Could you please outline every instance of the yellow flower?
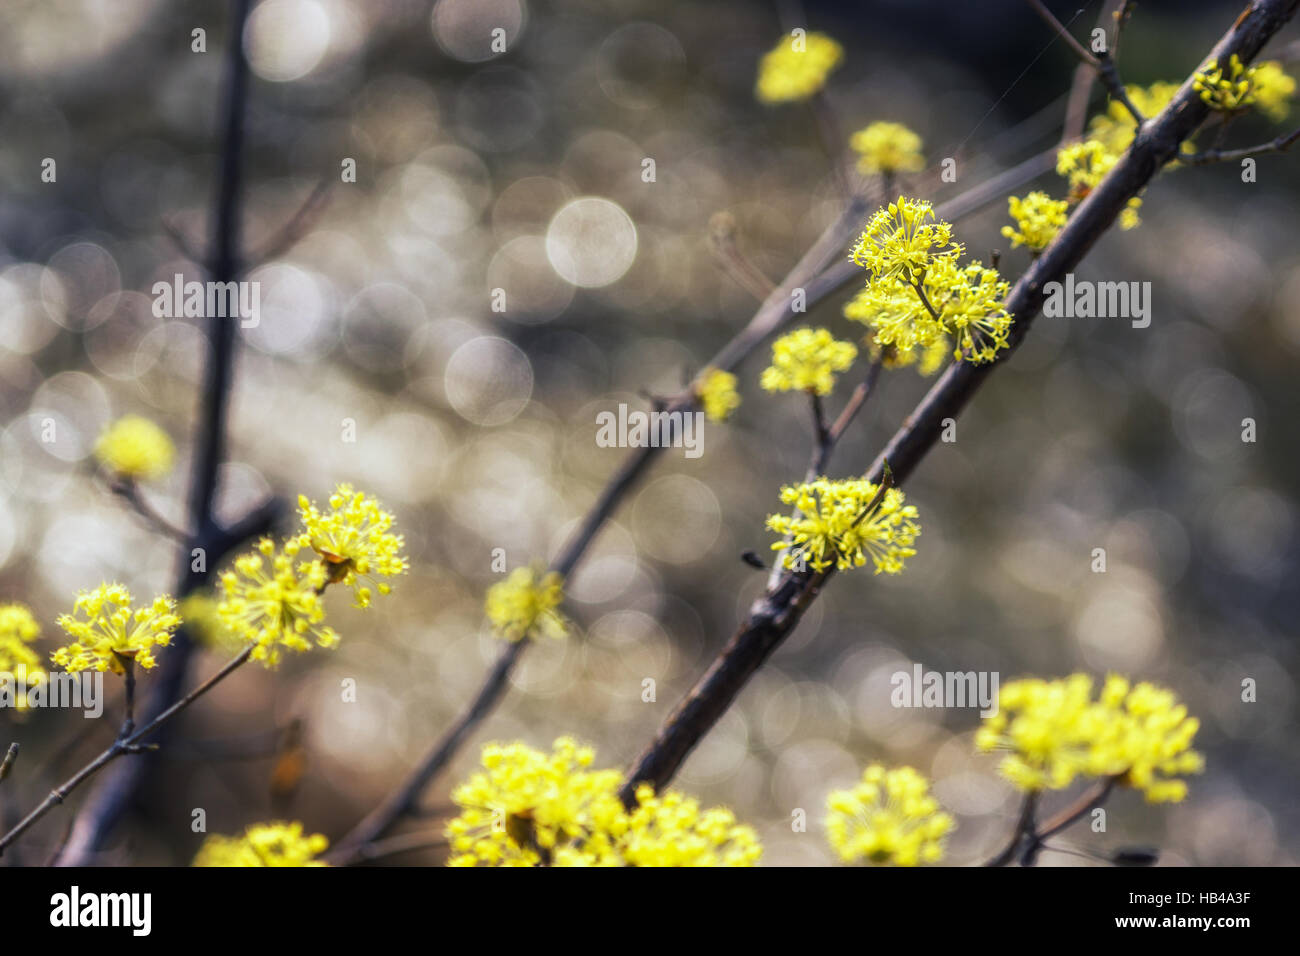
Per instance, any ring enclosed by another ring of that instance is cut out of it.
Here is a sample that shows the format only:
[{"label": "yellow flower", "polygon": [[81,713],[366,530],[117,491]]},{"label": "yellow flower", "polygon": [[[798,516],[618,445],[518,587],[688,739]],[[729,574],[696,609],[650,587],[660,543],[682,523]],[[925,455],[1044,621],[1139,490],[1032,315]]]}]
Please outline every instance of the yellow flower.
[{"label": "yellow flower", "polygon": [[338,633],[323,623],[325,615],[322,594],[329,582],[325,565],[318,561],[295,563],[302,546],[298,539],[287,540],[278,554],[271,539],[261,539],[256,551],[236,558],[233,568],[221,576],[221,598],[217,607],[218,618],[227,630],[241,640],[255,645],[251,658],[264,662],[270,669],[279,665],[282,647],[303,653],[312,647],[311,638],[321,647],[334,647],[338,641]]},{"label": "yellow flower", "polygon": [[320,834],[305,836],[302,823],[272,822],[250,825],[240,837],[213,835],[204,842],[191,865],[195,867],[322,867],[330,864],[315,858],[328,848],[328,839]]},{"label": "yellow flower", "polygon": [[895,202],[875,213],[851,252],[851,258],[857,264],[871,271],[873,279],[900,277],[909,283],[915,283],[936,260],[959,257],[963,251],[961,246],[952,242],[951,224],[935,218],[930,202],[899,196]]},{"label": "yellow flower", "polygon": [[[372,591],[361,583],[362,579],[373,579],[374,575],[389,577],[405,573],[409,565],[400,552],[404,544],[403,536],[390,532],[395,517],[380,507],[379,502],[346,484],[339,484],[328,502],[330,510],[322,512],[305,496],[299,495],[300,515],[304,530],[299,543],[316,551],[326,565],[330,583],[341,582],[354,590],[357,608],[369,607]],[[387,583],[376,583],[380,594],[389,594],[391,589]]]},{"label": "yellow flower", "polygon": [[[1057,153],[1057,174],[1067,178],[1070,190],[1069,201],[1074,204],[1086,197],[1105,177],[1118,161],[1120,154],[1110,151],[1104,143],[1096,139],[1089,139],[1068,145]],[[1135,196],[1130,199],[1125,210],[1120,213],[1120,228],[1128,231],[1141,223],[1136,210],[1141,206],[1142,200]]]},{"label": "yellow flower", "polygon": [[1285,72],[1278,61],[1267,61],[1257,65],[1254,69],[1253,74],[1255,105],[1275,122],[1285,119],[1289,112],[1290,106],[1289,101],[1296,89],[1296,80]]},{"label": "yellow flower", "polygon": [[910,364],[918,360],[913,350],[920,350],[923,367],[933,370],[943,361],[938,349],[952,342],[952,354],[957,359],[975,363],[990,361],[1008,345],[1013,319],[1003,305],[1010,286],[995,270],[985,268],[978,260],[961,267],[953,256],[934,257],[914,281],[905,279],[902,274],[872,276],[865,289],[844,307],[844,316],[867,325],[875,332],[873,342],[877,347],[894,349],[897,363]]},{"label": "yellow flower", "polygon": [[600,864],[613,861],[612,833],[626,817],[617,793],[622,775],[616,770],[592,771],[594,751],[565,736],[556,740],[549,755],[520,743],[485,745],[482,754],[482,769],[453,791],[452,799],[462,810],[446,827],[453,853],[450,866],[519,866]]},{"label": "yellow flower", "polygon": [[1043,250],[1053,239],[1066,222],[1068,202],[1053,200],[1046,192],[1034,191],[1022,199],[1014,196],[1009,198],[1009,214],[1016,223],[1015,227],[1003,226],[1001,234],[1012,241],[1013,248],[1022,245],[1035,252]]},{"label": "yellow flower", "polygon": [[1203,102],[1213,110],[1230,113],[1243,111],[1255,103],[1255,68],[1246,68],[1237,54],[1232,54],[1226,66],[1215,60],[1210,61],[1194,76],[1193,85]]},{"label": "yellow flower", "polygon": [[1000,764],[1000,772],[1021,790],[1064,789],[1078,777],[1115,778],[1119,784],[1141,790],[1149,802],[1176,802],[1185,798],[1187,787],[1178,775],[1202,771],[1204,760],[1190,745],[1199,725],[1170,691],[1145,682],[1132,687],[1124,677],[1109,676],[1095,701],[1092,697],[1093,680],[1084,673],[1057,680],[1023,679],[1002,686],[998,713],[987,719],[976,735],[977,749],[1010,751]]},{"label": "yellow flower", "polygon": [[851,135],[849,142],[849,147],[859,154],[858,169],[864,174],[920,171],[924,166],[924,159],[921,153],[922,140],[917,134],[902,124],[889,122],[875,122]]},{"label": "yellow flower", "polygon": [[28,683],[36,683],[46,675],[41,663],[41,656],[29,646],[40,634],[39,625],[28,608],[20,604],[0,604],[0,672],[12,673],[21,667],[25,672]]},{"label": "yellow flower", "polygon": [[[1096,116],[1090,121],[1088,134],[1090,139],[1098,140],[1109,153],[1116,155],[1124,152],[1131,144],[1136,134],[1136,124],[1128,110],[1119,100],[1110,99],[1106,113]],[[1166,108],[1180,87],[1177,83],[1157,82],[1147,87],[1129,85],[1124,88],[1129,99],[1144,117],[1151,118]],[[1192,148],[1187,143],[1184,148]]]},{"label": "yellow flower", "polygon": [[112,423],[98,440],[94,449],[94,455],[105,468],[126,478],[154,478],[166,474],[171,468],[175,453],[174,445],[165,431],[148,419],[135,415],[127,415]]},{"label": "yellow flower", "polygon": [[811,329],[805,328],[796,330],[777,339],[773,344],[773,362],[761,375],[760,384],[767,392],[802,390],[818,395],[828,395],[834,387],[834,373],[844,371],[850,367],[857,355],[857,347],[850,342],[835,340],[825,328]]},{"label": "yellow flower", "polygon": [[565,637],[569,630],[569,621],[557,610],[564,598],[563,580],[559,574],[554,572],[543,573],[531,567],[520,567],[511,572],[506,579],[491,586],[487,593],[485,604],[486,615],[498,634],[509,641],[516,642],[529,637],[545,636],[558,639]]},{"label": "yellow flower", "polygon": [[[878,486],[863,479],[833,480],[820,476],[812,482],[783,486],[780,493],[781,501],[798,509],[798,517],[776,514],[767,516],[766,528],[783,536],[791,535],[791,547],[782,560],[786,568],[797,569],[804,563],[819,572],[833,565],[840,571],[863,566],[870,557],[877,573],[898,573],[903,570],[904,560],[916,554],[912,546],[920,532],[916,506],[906,505],[903,491],[890,488],[868,514],[867,509],[877,494]],[[773,550],[785,549],[784,540],[772,545]]]},{"label": "yellow flower", "polygon": [[770,104],[807,99],[822,89],[828,75],[840,62],[843,56],[843,49],[836,41],[824,34],[815,32],[804,35],[802,31],[781,40],[760,62],[755,96],[761,101]]},{"label": "yellow flower", "polygon": [[826,825],[829,842],[844,862],[866,862],[878,865],[915,866],[922,863],[937,863],[943,858],[945,838],[955,826],[954,820],[929,793],[929,781],[912,767],[887,770],[878,763],[865,768],[861,781],[853,789],[830,792],[827,802],[829,813]]},{"label": "yellow flower", "polygon": [[146,670],[155,666],[154,647],[168,645],[181,619],[176,613],[176,602],[168,595],[157,596],[151,605],[132,609],[132,597],[125,585],[105,583],[93,590],[80,592],[75,602],[73,613],[60,615],[57,623],[74,639],[74,643],[57,649],[52,654],[53,661],[70,672],[92,669],[123,674],[125,669],[120,658],[130,659]]},{"label": "yellow flower", "polygon": [[715,368],[705,368],[695,389],[695,393],[708,419],[717,423],[725,422],[741,403],[736,387],[737,379],[734,374]]},{"label": "yellow flower", "polygon": [[618,842],[618,853],[625,865],[663,867],[742,867],[754,865],[762,855],[762,847],[753,829],[737,822],[731,810],[718,807],[702,810],[696,799],[671,790],[658,797],[650,784],[642,784],[636,791],[637,806],[630,815],[626,832]]},{"label": "yellow flower", "polygon": [[731,812],[723,808],[701,809],[696,799],[671,791],[657,797],[649,785],[638,787],[636,807],[627,812],[618,796],[622,773],[614,770],[591,770],[595,752],[566,736],[555,741],[550,755],[521,744],[487,744],[482,753],[482,769],[453,791],[452,799],[462,810],[446,827],[454,855],[448,861],[451,866],[750,866],[758,860],[762,850],[752,829],[737,823]]}]

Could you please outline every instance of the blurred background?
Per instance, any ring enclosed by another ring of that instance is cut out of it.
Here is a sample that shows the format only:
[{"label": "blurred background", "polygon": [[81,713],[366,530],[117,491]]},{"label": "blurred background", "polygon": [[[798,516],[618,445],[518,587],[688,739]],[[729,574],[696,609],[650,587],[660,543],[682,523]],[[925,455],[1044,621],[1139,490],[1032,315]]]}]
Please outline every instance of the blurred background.
[{"label": "blurred background", "polygon": [[[831,163],[807,105],[762,106],[753,95],[757,61],[794,25],[830,33],[847,51],[827,90],[835,122],[844,135],[878,119],[904,122],[922,135],[929,167],[903,187],[940,202],[1055,143],[1076,61],[1022,2],[660,3],[636,0],[261,0],[243,38],[251,64],[244,247],[256,251],[323,180],[334,183],[327,207],[293,247],[247,276],[261,283],[261,325],[241,331],[220,513],[233,519],[269,495],[322,497],[347,480],[381,498],[407,537],[412,572],[364,615],[329,597],[340,648],[241,672],[188,712],[102,862],[188,864],[199,842],[190,813],[204,807],[210,834],[286,815],[336,840],[401,778],[472,696],[500,649],[481,614],[495,547],[512,567],[553,557],[626,452],[595,446],[595,414],[678,390],[751,316],[756,302],[709,255],[709,218],[730,212],[742,251],[779,280],[841,209]],[[1018,798],[971,745],[977,712],[891,708],[889,675],[909,667],[1051,677],[1114,670],[1172,687],[1200,720],[1207,769],[1180,806],[1151,808],[1127,791],[1112,798],[1107,834],[1076,826],[1052,845],[1088,852],[1151,843],[1169,864],[1295,864],[1300,826],[1296,682],[1300,368],[1300,183],[1293,157],[1266,156],[1251,185],[1231,165],[1166,172],[1146,191],[1140,229],[1107,234],[1077,271],[1080,278],[1152,283],[1152,322],[1045,318],[909,482],[924,532],[903,576],[841,575],[681,770],[676,784],[759,828],[769,865],[832,863],[820,824],[826,795],[874,760],[918,766],[959,821],[948,861],[978,861],[1006,840]],[[205,246],[218,162],[218,107],[229,8],[222,2],[10,0],[0,15],[0,597],[30,604],[43,626],[42,654],[63,642],[54,621],[78,590],[117,578],[143,596],[172,588],[180,555],[96,480],[90,450],[106,422],[130,412],[158,420],[182,451],[172,476],[145,489],[161,511],[181,523],[207,334],[202,320],[154,318],[151,285],[202,273],[169,232]],[[600,766],[626,766],[729,636],[766,578],[738,558],[748,548],[766,556],[779,485],[803,475],[811,441],[804,402],[758,389],[766,344],[738,370],[744,403],[728,426],[706,426],[702,458],[669,451],[617,512],[568,588],[576,636],[530,649],[506,699],[427,798],[438,815],[486,741],[520,739],[540,748],[568,732],[594,744]],[[1119,60],[1127,82],[1182,81],[1241,10],[1240,2],[1141,3],[1124,37]],[[29,806],[113,738],[116,721],[4,711],[0,741],[21,740],[24,753],[5,789],[10,813]],[[890,373],[832,460],[832,475],[860,472],[929,385],[908,368]],[[1001,237],[1003,198],[956,227],[973,256],[1003,249],[1002,271],[1014,280],[1029,260]],[[59,810],[28,838],[27,861],[41,860],[71,818]],[[849,287],[807,316],[847,339],[862,333],[839,315]],[[1251,117],[1233,127],[1232,146],[1265,141],[1279,130]],[[939,161],[958,157],[958,182],[940,182]],[[1087,865],[1081,856],[1048,852],[1042,864]],[[1080,37],[1097,21],[1097,0],[1074,23]],[[40,181],[42,158],[57,158],[57,184]],[[1293,24],[1265,53],[1276,57],[1299,33]],[[218,648],[198,662],[207,675],[228,656]],[[357,182],[338,182],[343,159],[356,159]],[[191,52],[192,29],[206,29],[208,53]],[[808,811],[808,833],[791,832],[793,809]],[[1257,681],[1258,702],[1241,703],[1242,679]],[[358,701],[340,702],[343,679],[357,679]],[[391,862],[440,862],[437,848]],[[58,441],[41,443],[41,421],[54,418]],[[1096,547],[1107,549],[1107,572],[1090,572]],[[1257,421],[1258,442],[1240,440],[1246,417]],[[491,29],[505,29],[506,52],[492,52]],[[492,289],[506,289],[506,312],[492,312]],[[1063,196],[1064,181],[1048,173],[1041,188]],[[644,678],[657,680],[657,701],[642,702]]]}]

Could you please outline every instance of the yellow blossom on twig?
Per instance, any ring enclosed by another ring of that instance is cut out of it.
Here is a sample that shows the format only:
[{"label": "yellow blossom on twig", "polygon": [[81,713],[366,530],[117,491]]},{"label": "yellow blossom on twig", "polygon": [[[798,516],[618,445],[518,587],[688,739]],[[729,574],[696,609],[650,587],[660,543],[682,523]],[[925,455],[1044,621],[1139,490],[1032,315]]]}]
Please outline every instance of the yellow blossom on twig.
[{"label": "yellow blossom on twig", "polygon": [[865,174],[903,172],[915,172],[924,168],[924,159],[921,152],[922,141],[918,135],[903,124],[888,122],[876,122],[852,134],[849,140],[849,147],[859,154],[858,169]]},{"label": "yellow blossom on twig", "polygon": [[212,835],[204,842],[191,865],[195,867],[322,867],[330,864],[316,858],[328,848],[328,839],[321,834],[305,835],[303,825],[299,823],[272,822],[250,825],[242,835],[235,837]]},{"label": "yellow blossom on twig", "polygon": [[154,478],[162,476],[170,470],[175,454],[175,448],[168,434],[149,419],[135,415],[127,415],[113,422],[98,439],[94,449],[95,458],[111,472],[126,478]]},{"label": "yellow blossom on twig", "polygon": [[167,595],[160,595],[149,605],[133,609],[130,591],[124,585],[113,583],[78,593],[72,613],[60,615],[57,623],[74,639],[74,643],[57,649],[52,654],[53,661],[72,673],[87,669],[125,673],[122,659],[131,660],[146,670],[155,666],[154,648],[169,645],[173,633],[181,622],[174,599]]},{"label": "yellow blossom on twig", "polygon": [[772,364],[761,374],[760,385],[767,391],[806,391],[820,396],[829,394],[833,390],[835,373],[845,371],[851,366],[857,355],[857,347],[850,342],[836,340],[826,328],[811,329],[806,328],[793,331],[777,339],[773,344]]},{"label": "yellow blossom on twig", "polygon": [[[906,558],[916,555],[913,545],[920,531],[916,506],[905,504],[904,492],[893,487],[878,496],[879,486],[864,479],[833,480],[821,476],[812,482],[783,486],[780,495],[782,503],[797,508],[797,516],[774,514],[767,516],[766,528],[792,539],[782,561],[787,569],[798,569],[805,564],[818,572],[833,566],[842,571],[861,566],[871,559],[877,573],[900,573]],[[785,540],[772,545],[773,551],[786,549]]]},{"label": "yellow blossom on twig", "polygon": [[506,579],[495,584],[488,590],[485,603],[485,611],[490,623],[499,635],[512,642],[539,636],[562,638],[569,632],[569,621],[557,610],[564,599],[563,578],[556,572],[542,572],[530,567],[519,567],[509,574]]},{"label": "yellow blossom on twig", "polygon": [[717,423],[725,422],[742,402],[736,388],[737,379],[734,374],[715,368],[708,368],[701,374],[695,389],[695,393],[708,419]]},{"label": "yellow blossom on twig", "polygon": [[1078,777],[1109,778],[1143,792],[1149,802],[1177,802],[1184,798],[1188,787],[1176,776],[1201,771],[1204,758],[1189,746],[1200,725],[1170,691],[1148,683],[1133,685],[1120,676],[1109,676],[1095,701],[1092,696],[1093,679],[1084,673],[1057,680],[1023,679],[1004,684],[999,695],[999,712],[985,721],[975,737],[978,749],[1009,751],[1000,764],[1000,772],[1021,790],[1064,789]]},{"label": "yellow blossom on twig", "polygon": [[938,863],[943,857],[945,840],[956,824],[930,793],[928,780],[910,766],[889,770],[877,763],[866,767],[860,782],[851,789],[831,792],[828,797],[827,835],[832,847],[844,862],[865,862],[877,865],[915,866],[924,863]]}]

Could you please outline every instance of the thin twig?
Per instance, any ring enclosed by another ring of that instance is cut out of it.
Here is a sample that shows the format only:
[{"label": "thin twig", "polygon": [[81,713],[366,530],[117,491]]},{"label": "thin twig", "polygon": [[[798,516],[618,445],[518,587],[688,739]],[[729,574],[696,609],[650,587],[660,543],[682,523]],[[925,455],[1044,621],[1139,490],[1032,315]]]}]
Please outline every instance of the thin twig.
[{"label": "thin twig", "polygon": [[250,252],[248,258],[251,263],[261,264],[279,257],[304,237],[308,229],[316,222],[327,203],[333,183],[332,178],[326,177],[319,182],[298,209],[278,231],[261,245]]},{"label": "thin twig", "polygon": [[1039,792],[1032,791],[1025,794],[1017,821],[1007,844],[1001,851],[984,865],[988,867],[999,867],[1007,865],[1014,860],[1026,836],[1034,831]]},{"label": "thin twig", "polygon": [[1257,155],[1287,151],[1300,137],[1300,128],[1292,132],[1278,137],[1266,143],[1251,147],[1229,150],[1213,149],[1193,154],[1181,154],[1178,158],[1179,163],[1190,166],[1206,165],[1221,162],[1231,162]]},{"label": "thin twig", "polygon": [[109,486],[112,493],[127,502],[134,510],[157,530],[167,536],[180,541],[188,541],[190,533],[174,525],[152,506],[145,498],[138,486],[133,480],[113,480]]},{"label": "thin twig", "polygon": [[147,737],[201,697],[249,659],[256,645],[250,645],[210,678],[146,724],[143,728],[127,736],[116,739],[113,744],[54,790],[14,828],[0,838],[0,855],[14,841],[55,807],[63,803],[67,796],[104,767],[122,755],[144,752],[149,746],[142,743]]},{"label": "thin twig", "polygon": [[0,762],[0,782],[3,782],[5,778],[9,775],[18,757],[20,746],[18,742],[12,742],[8,748],[2,762]]},{"label": "thin twig", "polygon": [[1112,97],[1122,103],[1139,126],[1146,120],[1132,102],[1125,89],[1110,51],[1094,55],[1080,43],[1051,12],[1041,0],[1025,0],[1035,12],[1056,31],[1083,63],[1094,69]]}]

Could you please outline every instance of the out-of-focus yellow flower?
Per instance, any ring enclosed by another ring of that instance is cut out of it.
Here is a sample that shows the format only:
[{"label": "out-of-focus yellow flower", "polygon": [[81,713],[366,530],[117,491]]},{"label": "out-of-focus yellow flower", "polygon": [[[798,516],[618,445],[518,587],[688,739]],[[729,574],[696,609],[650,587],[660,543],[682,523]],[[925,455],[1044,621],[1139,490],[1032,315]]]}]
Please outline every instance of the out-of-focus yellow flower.
[{"label": "out-of-focus yellow flower", "polygon": [[[820,476],[812,482],[783,486],[780,495],[782,503],[797,508],[798,518],[783,514],[768,515],[766,525],[768,529],[792,540],[783,560],[785,568],[797,569],[803,564],[819,572],[834,565],[839,571],[864,566],[870,558],[877,573],[900,573],[906,558],[916,555],[913,545],[920,531],[916,506],[905,504],[904,492],[891,487],[868,514],[867,508],[876,496],[879,486],[863,479],[833,480]],[[779,541],[772,546],[773,550],[786,549],[785,541]]]},{"label": "out-of-focus yellow flower", "polygon": [[321,647],[334,647],[339,640],[338,633],[323,623],[325,616],[322,594],[329,581],[325,566],[319,561],[294,563],[303,546],[298,539],[287,540],[278,554],[273,540],[262,538],[255,551],[236,558],[233,569],[225,572],[220,579],[221,595],[217,608],[218,618],[228,631],[245,642],[255,645],[251,658],[264,662],[269,669],[279,665],[282,647],[303,653],[312,647],[311,637]]},{"label": "out-of-focus yellow flower", "polygon": [[636,791],[637,805],[629,816],[626,832],[617,843],[617,851],[625,865],[661,867],[741,867],[754,865],[761,857],[762,847],[753,829],[738,822],[731,810],[719,807],[702,810],[696,799],[674,791],[657,796],[650,784],[642,784]]},{"label": "out-of-focus yellow flower", "polygon": [[827,395],[833,390],[835,373],[845,371],[851,366],[857,355],[857,348],[853,343],[834,339],[829,330],[803,328],[791,332],[774,341],[772,364],[761,374],[760,385],[769,392],[799,390],[818,395]]},{"label": "out-of-focus yellow flower", "polygon": [[1132,687],[1124,677],[1109,676],[1095,701],[1092,697],[1093,679],[1084,673],[1059,680],[1022,679],[1003,685],[999,697],[999,713],[986,719],[975,737],[980,751],[1007,750],[999,771],[1021,790],[1064,789],[1078,777],[1115,778],[1119,784],[1141,790],[1149,802],[1178,802],[1186,796],[1187,786],[1177,775],[1200,772],[1205,762],[1190,746],[1199,724],[1170,691],[1145,682]]},{"label": "out-of-focus yellow flower", "polygon": [[520,567],[511,572],[506,579],[491,586],[486,595],[485,612],[495,631],[506,640],[515,642],[531,637],[543,636],[558,639],[566,636],[571,625],[558,609],[564,598],[563,579],[555,572],[543,572],[531,567]]},{"label": "out-of-focus yellow flower", "polygon": [[807,99],[822,89],[829,74],[842,60],[843,48],[832,38],[822,33],[805,33],[801,30],[783,39],[760,60],[755,96],[762,102],[772,104]]},{"label": "out-of-focus yellow flower", "polygon": [[28,683],[33,684],[43,679],[45,673],[40,656],[30,645],[39,637],[40,627],[29,609],[23,604],[0,604],[0,672],[12,673],[21,667],[25,672]]},{"label": "out-of-focus yellow flower", "polygon": [[930,794],[928,780],[910,766],[889,770],[877,763],[867,767],[860,782],[850,790],[832,791],[828,797],[827,835],[832,847],[845,862],[865,862],[878,865],[915,866],[919,864],[939,862],[943,858],[945,838],[956,827],[953,819]]},{"label": "out-of-focus yellow flower", "polygon": [[[404,543],[403,535],[391,533],[394,515],[382,509],[378,501],[346,484],[340,484],[328,500],[329,510],[323,512],[305,496],[299,496],[300,517],[304,528],[300,543],[317,552],[326,566],[330,582],[340,582],[354,590],[357,607],[364,608],[370,605],[371,590],[361,582],[374,576],[389,577],[405,573],[409,565],[401,553]],[[388,594],[392,588],[381,581],[375,585],[381,594]]]},{"label": "out-of-focus yellow flower", "polygon": [[[1098,140],[1108,153],[1118,156],[1130,146],[1136,134],[1136,123],[1126,107],[1119,100],[1111,99],[1105,113],[1093,117],[1089,124],[1088,138]],[[1151,118],[1165,109],[1171,101],[1179,88],[1179,84],[1160,81],[1145,87],[1137,85],[1126,85],[1125,91],[1129,99],[1144,117]],[[1185,143],[1184,148],[1193,148]]]},{"label": "out-of-focus yellow flower", "polygon": [[914,284],[938,259],[956,259],[963,253],[963,247],[952,242],[952,229],[949,223],[935,219],[931,202],[899,196],[897,200],[874,214],[851,252],[851,257],[856,264],[871,271],[873,280],[897,277]]},{"label": "out-of-focus yellow flower", "polygon": [[449,866],[749,866],[758,860],[762,850],[752,829],[737,823],[730,811],[720,808],[702,810],[694,799],[672,791],[657,797],[647,784],[637,790],[637,804],[629,814],[617,796],[622,774],[614,770],[591,770],[595,752],[566,736],[555,741],[550,755],[521,744],[488,744],[482,752],[482,769],[453,791],[452,799],[462,810],[446,827],[453,851]]},{"label": "out-of-focus yellow flower", "polygon": [[[1070,203],[1077,203],[1087,196],[1105,177],[1119,160],[1119,154],[1110,151],[1102,141],[1097,139],[1088,139],[1068,145],[1057,153],[1057,173],[1068,180],[1070,192],[1069,199]],[[1124,230],[1135,228],[1141,223],[1138,212],[1143,200],[1136,196],[1131,198],[1119,218],[1120,228]]]},{"label": "out-of-focus yellow flower", "polygon": [[131,609],[132,597],[126,586],[114,583],[78,593],[72,613],[60,615],[57,623],[74,639],[74,643],[57,649],[52,654],[53,661],[70,672],[92,669],[122,674],[125,670],[121,658],[132,660],[144,669],[155,667],[154,648],[169,645],[173,633],[181,622],[174,599],[167,595],[159,595],[151,605]]},{"label": "out-of-focus yellow flower", "polygon": [[237,837],[211,836],[204,842],[191,865],[195,867],[322,867],[330,864],[316,858],[328,848],[328,839],[320,834],[304,835],[304,826],[300,823],[271,822],[249,826],[243,834]]},{"label": "out-of-focus yellow flower", "polygon": [[1068,206],[1066,201],[1053,199],[1045,192],[1035,191],[1022,198],[1014,196],[1009,197],[1009,213],[1016,226],[1004,226],[1000,233],[1005,237],[1011,239],[1013,247],[1022,245],[1035,252],[1042,251],[1055,237],[1066,222]]},{"label": "out-of-focus yellow flower", "polygon": [[1278,122],[1286,118],[1290,109],[1290,100],[1296,89],[1296,80],[1284,71],[1279,61],[1266,61],[1254,67],[1253,76],[1255,105],[1273,121]]},{"label": "out-of-focus yellow flower", "polygon": [[736,389],[737,379],[734,374],[715,368],[707,368],[700,376],[695,393],[708,419],[717,423],[725,422],[741,403],[741,399]]},{"label": "out-of-focus yellow flower", "polygon": [[1296,81],[1284,71],[1279,61],[1266,61],[1248,68],[1244,66],[1237,55],[1233,54],[1225,66],[1216,60],[1210,61],[1194,78],[1194,88],[1198,91],[1203,102],[1216,111],[1234,113],[1256,106],[1275,122],[1285,118],[1289,111],[1289,101],[1296,88]]},{"label": "out-of-focus yellow flower", "polygon": [[175,455],[175,448],[167,433],[149,419],[136,415],[127,415],[113,422],[99,438],[94,449],[94,456],[104,467],[118,475],[131,479],[160,477],[170,471]]},{"label": "out-of-focus yellow flower", "polygon": [[858,169],[865,174],[920,171],[924,166],[924,159],[921,150],[922,142],[920,136],[904,125],[891,122],[876,122],[852,134],[849,141],[850,148],[859,154]]}]

